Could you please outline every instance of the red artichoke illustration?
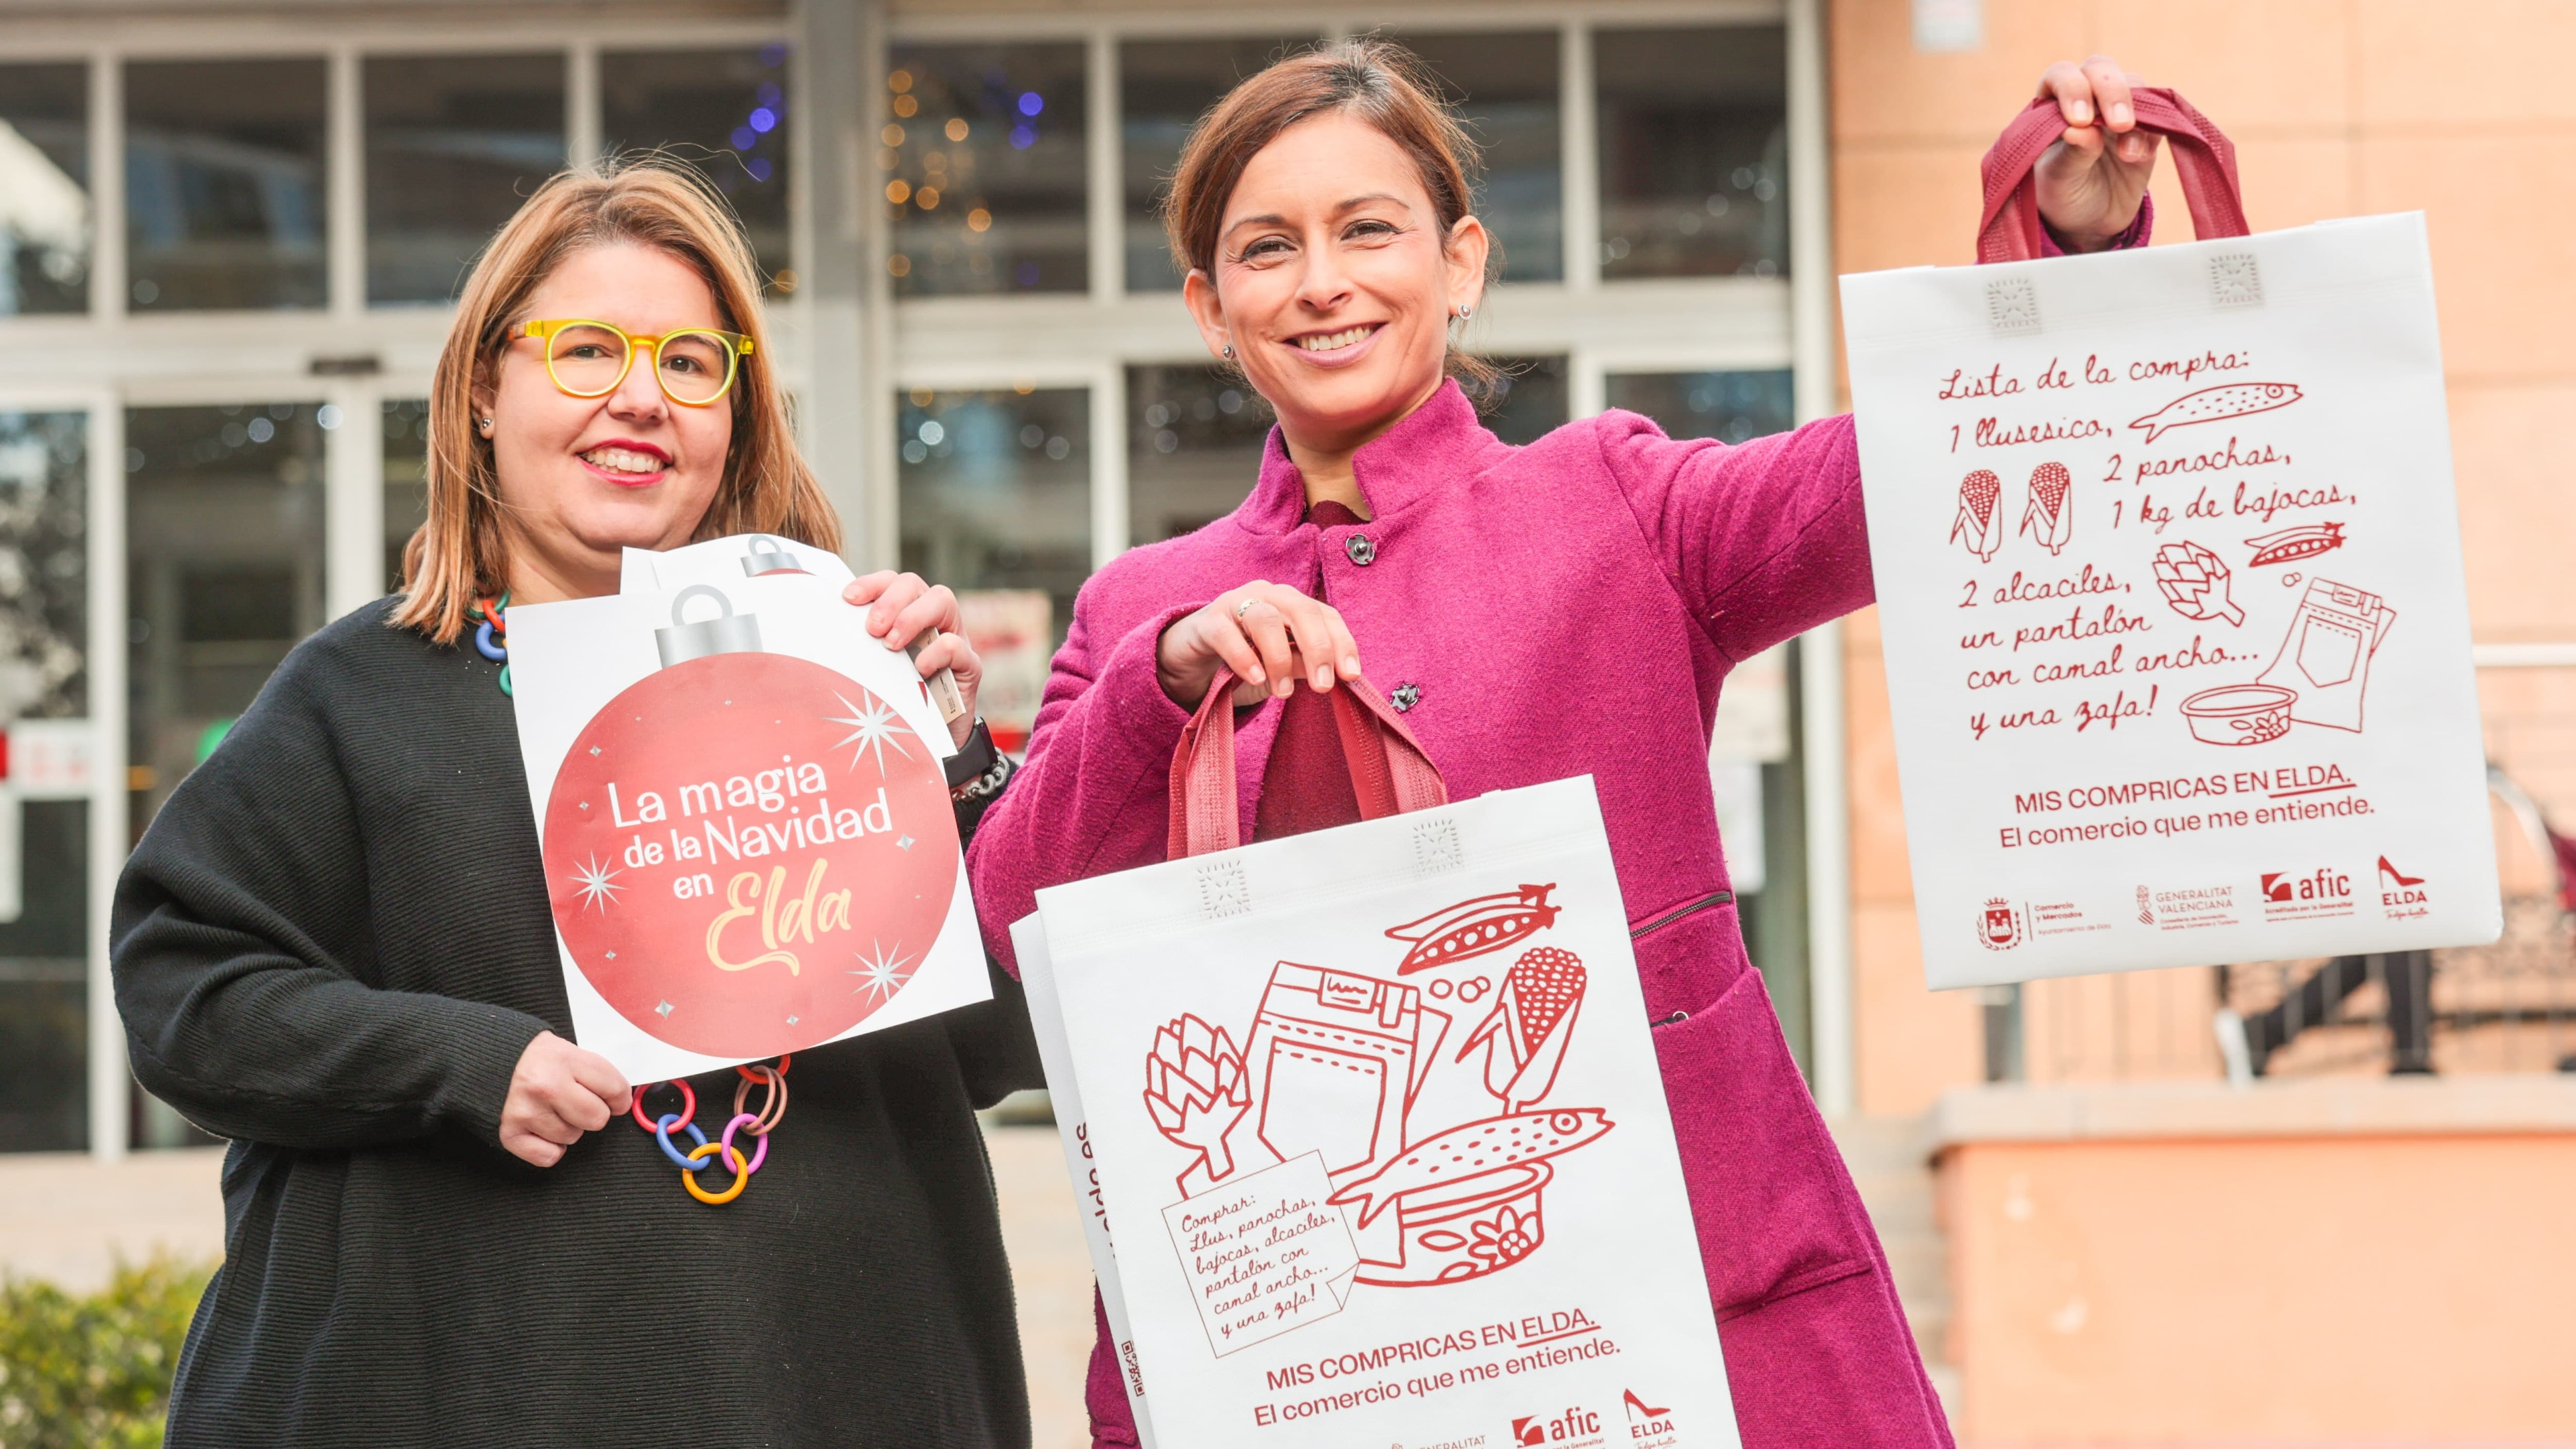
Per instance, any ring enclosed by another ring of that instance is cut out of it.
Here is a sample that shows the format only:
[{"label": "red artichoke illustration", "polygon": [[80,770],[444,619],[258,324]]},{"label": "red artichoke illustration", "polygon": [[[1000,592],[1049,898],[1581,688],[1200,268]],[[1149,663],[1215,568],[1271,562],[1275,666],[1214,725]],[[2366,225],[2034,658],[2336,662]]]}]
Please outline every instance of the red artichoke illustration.
[{"label": "red artichoke illustration", "polygon": [[1160,1027],[1146,1062],[1145,1103],[1161,1134],[1176,1145],[1199,1153],[1211,1181],[1222,1180],[1234,1170],[1224,1138],[1250,1107],[1250,1098],[1242,1052],[1222,1028],[1214,1028],[1192,1013]]},{"label": "red artichoke illustration", "polygon": [[2222,619],[2240,627],[2246,620],[2242,609],[2231,601],[2229,590],[2232,571],[2217,555],[2198,543],[2185,541],[2165,545],[2158,551],[2153,566],[2158,585],[2171,607],[2185,618],[2202,621]]}]

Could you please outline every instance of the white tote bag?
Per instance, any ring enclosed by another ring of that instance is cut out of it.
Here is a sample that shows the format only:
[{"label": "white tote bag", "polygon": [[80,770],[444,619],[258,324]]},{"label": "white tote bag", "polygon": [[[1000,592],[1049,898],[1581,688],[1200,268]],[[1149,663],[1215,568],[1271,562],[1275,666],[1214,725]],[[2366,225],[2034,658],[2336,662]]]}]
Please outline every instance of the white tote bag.
[{"label": "white tote bag", "polygon": [[[1841,295],[1925,972],[1934,988],[2138,968],[2449,946],[2493,940],[2501,923],[2428,252],[2420,215],[2365,218],[2245,236],[2231,155],[2213,126],[2167,93],[2140,96],[2140,123],[2169,135],[2203,241],[2151,250],[1846,276]],[[1988,258],[2029,257],[2038,225],[2028,167],[2057,131],[2053,103],[2026,113],[1988,158]]]},{"label": "white tote bag", "polygon": [[1450,804],[1420,746],[1365,684],[1333,691],[1363,822],[1238,848],[1230,680],[1220,675],[1175,760],[1171,860],[1041,892],[1022,949],[1043,929],[1036,1010],[1052,1088],[1077,1105],[1064,1124],[1085,1203],[1102,1214],[1092,1238],[1135,1406],[1161,1449],[1440,1443],[1732,1446],[1738,1441],[1699,1247],[1599,808],[1588,776]]}]

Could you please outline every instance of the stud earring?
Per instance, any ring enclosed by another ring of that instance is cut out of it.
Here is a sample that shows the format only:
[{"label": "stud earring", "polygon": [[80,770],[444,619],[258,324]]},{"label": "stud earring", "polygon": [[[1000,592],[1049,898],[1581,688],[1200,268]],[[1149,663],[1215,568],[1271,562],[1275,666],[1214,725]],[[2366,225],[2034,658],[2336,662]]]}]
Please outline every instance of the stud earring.
[{"label": "stud earring", "polygon": [[1229,361],[1236,360],[1236,349],[1229,343],[1221,349],[1221,354],[1224,359]]},{"label": "stud earring", "polygon": [[1472,306],[1462,306],[1458,309],[1457,316],[1461,322],[1471,320],[1473,313]]},{"label": "stud earring", "polygon": [[490,435],[494,427],[494,421],[492,417],[487,416],[478,420],[477,425],[479,430],[486,435]]}]

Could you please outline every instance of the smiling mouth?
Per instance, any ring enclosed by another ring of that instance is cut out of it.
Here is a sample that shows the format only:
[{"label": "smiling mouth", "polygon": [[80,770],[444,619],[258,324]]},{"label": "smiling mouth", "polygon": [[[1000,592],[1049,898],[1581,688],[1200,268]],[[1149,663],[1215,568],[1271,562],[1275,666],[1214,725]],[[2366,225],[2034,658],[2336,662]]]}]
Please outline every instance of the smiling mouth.
[{"label": "smiling mouth", "polygon": [[600,446],[576,455],[583,461],[601,471],[641,481],[657,477],[671,466],[667,460],[650,453],[617,446]]},{"label": "smiling mouth", "polygon": [[1302,350],[1312,353],[1334,351],[1355,345],[1367,339],[1384,325],[1373,323],[1360,325],[1329,333],[1309,334],[1293,339],[1294,344]]}]

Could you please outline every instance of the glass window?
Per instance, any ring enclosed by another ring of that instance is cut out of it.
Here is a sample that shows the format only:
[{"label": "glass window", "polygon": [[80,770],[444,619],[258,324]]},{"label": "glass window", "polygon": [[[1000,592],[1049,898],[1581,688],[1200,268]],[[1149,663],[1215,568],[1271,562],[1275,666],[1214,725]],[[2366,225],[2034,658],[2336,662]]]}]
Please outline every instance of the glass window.
[{"label": "glass window", "polygon": [[1091,569],[1089,394],[1084,388],[981,391],[915,389],[900,401],[899,537],[902,568],[954,589],[1038,589],[1050,596],[1054,642],[1061,643],[1070,619],[1073,596]]},{"label": "glass window", "polygon": [[892,224],[891,271],[898,296],[1087,291],[1085,55],[1081,44],[896,46],[888,79],[890,117],[879,138],[879,173]]},{"label": "glass window", "polygon": [[1486,359],[1502,371],[1478,403],[1484,425],[1505,442],[1524,447],[1567,422],[1571,413],[1567,359],[1561,356],[1513,358],[1499,357]]},{"label": "glass window", "polygon": [[1166,365],[1127,368],[1130,545],[1140,545],[1182,536],[1232,512],[1257,482],[1263,450],[1273,419],[1267,403],[1230,371],[1207,365]]},{"label": "glass window", "polygon": [[0,315],[86,311],[92,218],[88,190],[87,67],[71,64],[0,65]]},{"label": "glass window", "polygon": [[385,588],[390,591],[400,587],[404,577],[403,561],[408,542],[427,517],[425,465],[428,438],[427,403],[419,398],[384,401],[381,406],[381,463],[383,535],[385,554]]},{"label": "glass window", "polygon": [[1733,443],[1788,430],[1795,425],[1790,371],[1784,370],[1611,374],[1604,379],[1608,406],[1639,413],[1654,421],[1674,438],[1714,437]]},{"label": "glass window", "polygon": [[86,416],[75,412],[0,414],[0,721],[16,718],[84,718],[90,713],[87,691]]},{"label": "glass window", "polygon": [[1776,25],[1595,32],[1601,190],[1601,274],[1606,278],[1724,275],[1785,275],[1787,268],[1785,31]]},{"label": "glass window", "polygon": [[559,53],[534,55],[371,57],[364,64],[366,183],[367,296],[374,303],[443,303],[452,299],[475,255],[532,190],[565,164],[565,60]]},{"label": "glass window", "polygon": [[1559,36],[1550,32],[1426,34],[1399,37],[1432,72],[1483,150],[1483,173],[1477,180],[1476,212],[1500,248],[1505,280],[1556,281],[1563,276]]},{"label": "glass window", "polygon": [[320,308],[326,304],[326,62],[317,58],[237,61],[132,62],[125,67],[127,236],[130,301],[135,310]]},{"label": "glass window", "polygon": [[1312,35],[1294,38],[1228,38],[1124,42],[1119,49],[1122,199],[1125,285],[1129,291],[1178,291],[1183,275],[1172,263],[1159,210],[1190,129],[1236,82],[1313,43]]},{"label": "glass window", "polygon": [[20,811],[24,904],[16,919],[0,924],[0,1145],[0,1151],[73,1151],[87,1146],[86,999],[88,915],[88,801],[48,799],[7,806]]},{"label": "glass window", "polygon": [[293,645],[324,622],[323,444],[318,407],[307,402],[128,409],[127,416],[128,529],[129,755],[136,836],[173,787],[211,751]]},{"label": "glass window", "polygon": [[599,62],[603,145],[610,155],[662,148],[698,167],[733,205],[742,220],[759,264],[771,274],[770,295],[786,295],[797,286],[789,244],[789,160],[785,97],[788,51],[782,43],[744,49],[602,53]]}]

